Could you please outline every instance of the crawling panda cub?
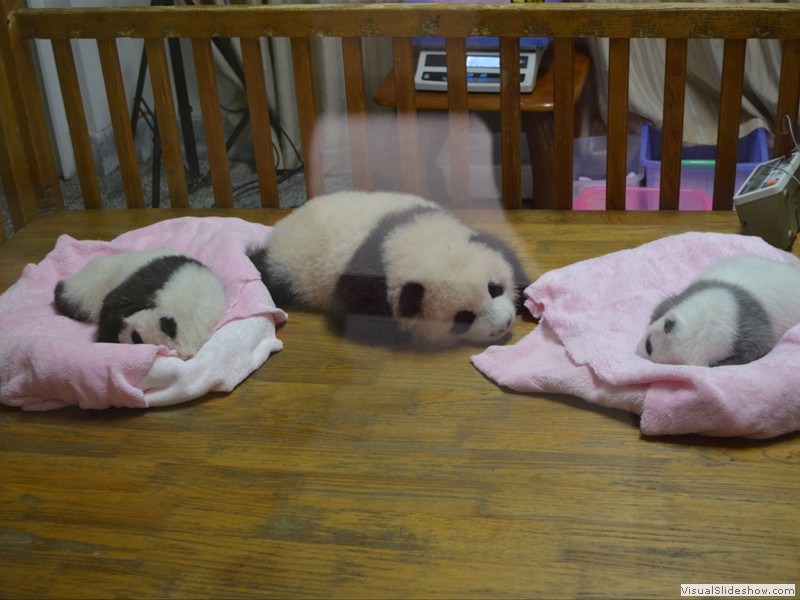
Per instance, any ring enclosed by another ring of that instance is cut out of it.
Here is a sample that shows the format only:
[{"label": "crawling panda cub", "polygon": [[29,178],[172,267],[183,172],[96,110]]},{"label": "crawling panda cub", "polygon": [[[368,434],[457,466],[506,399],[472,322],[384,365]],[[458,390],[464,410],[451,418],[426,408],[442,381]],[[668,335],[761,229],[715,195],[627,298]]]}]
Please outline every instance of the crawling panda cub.
[{"label": "crawling panda cub", "polygon": [[787,330],[800,322],[800,269],[784,263],[752,256],[741,256],[722,260],[706,270],[685,290],[662,301],[652,314],[651,321],[637,348],[638,355],[657,363],[708,366],[739,365],[755,361],[768,353]]},{"label": "crawling panda cub", "polygon": [[339,192],[309,201],[276,224],[264,247],[252,249],[249,255],[278,306],[302,306],[327,313],[334,328],[344,335],[371,343],[441,347],[463,342],[482,344],[505,338],[522,306],[521,292],[529,281],[511,248],[494,236],[474,230],[434,203],[414,195],[388,192]]},{"label": "crawling panda cub", "polygon": [[168,250],[150,250],[122,253],[93,259],[78,273],[59,282],[55,289],[55,306],[64,315],[80,321],[98,324],[97,342],[144,343],[162,345],[174,350],[183,358],[191,358],[211,336],[227,307],[227,302],[221,282],[213,272],[196,260],[180,252]]}]

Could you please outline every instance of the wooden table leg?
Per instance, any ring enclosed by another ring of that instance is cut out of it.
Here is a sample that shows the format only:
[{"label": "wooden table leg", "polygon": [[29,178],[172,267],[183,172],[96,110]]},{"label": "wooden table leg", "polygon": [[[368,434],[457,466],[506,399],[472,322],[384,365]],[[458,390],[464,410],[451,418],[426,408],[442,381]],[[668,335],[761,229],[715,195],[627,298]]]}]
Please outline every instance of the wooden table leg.
[{"label": "wooden table leg", "polygon": [[554,136],[554,131],[552,113],[548,112],[523,112],[521,116],[523,130],[525,134],[529,150],[533,184],[533,208],[553,208],[553,181],[552,177],[553,165],[553,157],[552,152]]}]

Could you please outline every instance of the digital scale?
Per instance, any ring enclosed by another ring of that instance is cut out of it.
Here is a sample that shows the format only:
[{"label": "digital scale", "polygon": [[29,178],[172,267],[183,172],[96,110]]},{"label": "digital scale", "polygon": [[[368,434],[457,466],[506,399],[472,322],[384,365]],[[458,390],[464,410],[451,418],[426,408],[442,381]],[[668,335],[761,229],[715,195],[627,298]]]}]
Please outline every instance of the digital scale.
[{"label": "digital scale", "polygon": [[[498,93],[500,89],[500,57],[498,52],[486,51],[468,51],[466,59],[467,79],[467,92],[479,92]],[[423,91],[447,91],[447,67],[446,52],[442,50],[422,50],[419,54],[415,78],[415,89]],[[520,52],[520,91],[524,93],[531,92],[534,88],[540,60],[539,50]]]},{"label": "digital scale", "polygon": [[800,152],[794,152],[789,158],[781,157],[762,163],[755,167],[750,175],[732,199],[745,235],[758,235],[772,245],[782,249],[788,249],[796,237],[800,220],[799,194],[800,182]]}]

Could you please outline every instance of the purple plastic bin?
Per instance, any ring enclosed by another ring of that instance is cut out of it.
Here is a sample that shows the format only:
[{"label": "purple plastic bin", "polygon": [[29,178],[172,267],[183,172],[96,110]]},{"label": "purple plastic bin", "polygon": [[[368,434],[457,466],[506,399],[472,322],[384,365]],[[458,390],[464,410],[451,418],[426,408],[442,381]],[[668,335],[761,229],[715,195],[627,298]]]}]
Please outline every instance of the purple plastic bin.
[{"label": "purple plastic bin", "polygon": [[[713,197],[716,150],[716,145],[684,145],[682,149],[682,160],[689,161],[681,167],[680,189],[699,190]],[[756,166],[770,159],[766,130],[760,127],[739,140],[737,150],[737,162],[735,176],[734,190],[738,190]],[[642,126],[640,156],[640,163],[645,172],[645,186],[656,188],[660,187],[661,154],[662,132],[646,123]],[[706,167],[688,163],[707,163]]]}]

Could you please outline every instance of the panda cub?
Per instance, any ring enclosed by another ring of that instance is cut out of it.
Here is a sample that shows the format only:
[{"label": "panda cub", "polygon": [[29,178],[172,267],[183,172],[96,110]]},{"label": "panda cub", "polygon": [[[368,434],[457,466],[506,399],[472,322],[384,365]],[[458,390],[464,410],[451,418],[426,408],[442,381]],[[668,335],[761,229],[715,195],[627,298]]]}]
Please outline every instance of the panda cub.
[{"label": "panda cub", "polygon": [[182,358],[191,358],[209,338],[228,306],[220,279],[200,262],[180,252],[167,250],[128,252],[93,259],[81,271],[57,284],[55,291],[55,306],[64,315],[80,321],[98,324],[97,342],[144,343],[162,345],[175,350]]},{"label": "panda cub", "polygon": [[309,201],[276,224],[264,247],[253,249],[249,255],[278,306],[301,306],[325,312],[338,332],[370,343],[413,344],[436,347],[464,341],[479,344],[499,340],[508,334],[522,303],[521,293],[529,280],[511,248],[494,236],[474,230],[440,208],[437,204],[414,195],[388,192],[340,192]]},{"label": "panda cub", "polygon": [[637,354],[658,363],[706,366],[738,365],[755,361],[768,353],[787,330],[800,322],[800,269],[781,262],[749,256],[725,259],[711,266],[683,291],[662,301],[652,314],[651,321],[637,348]]}]

